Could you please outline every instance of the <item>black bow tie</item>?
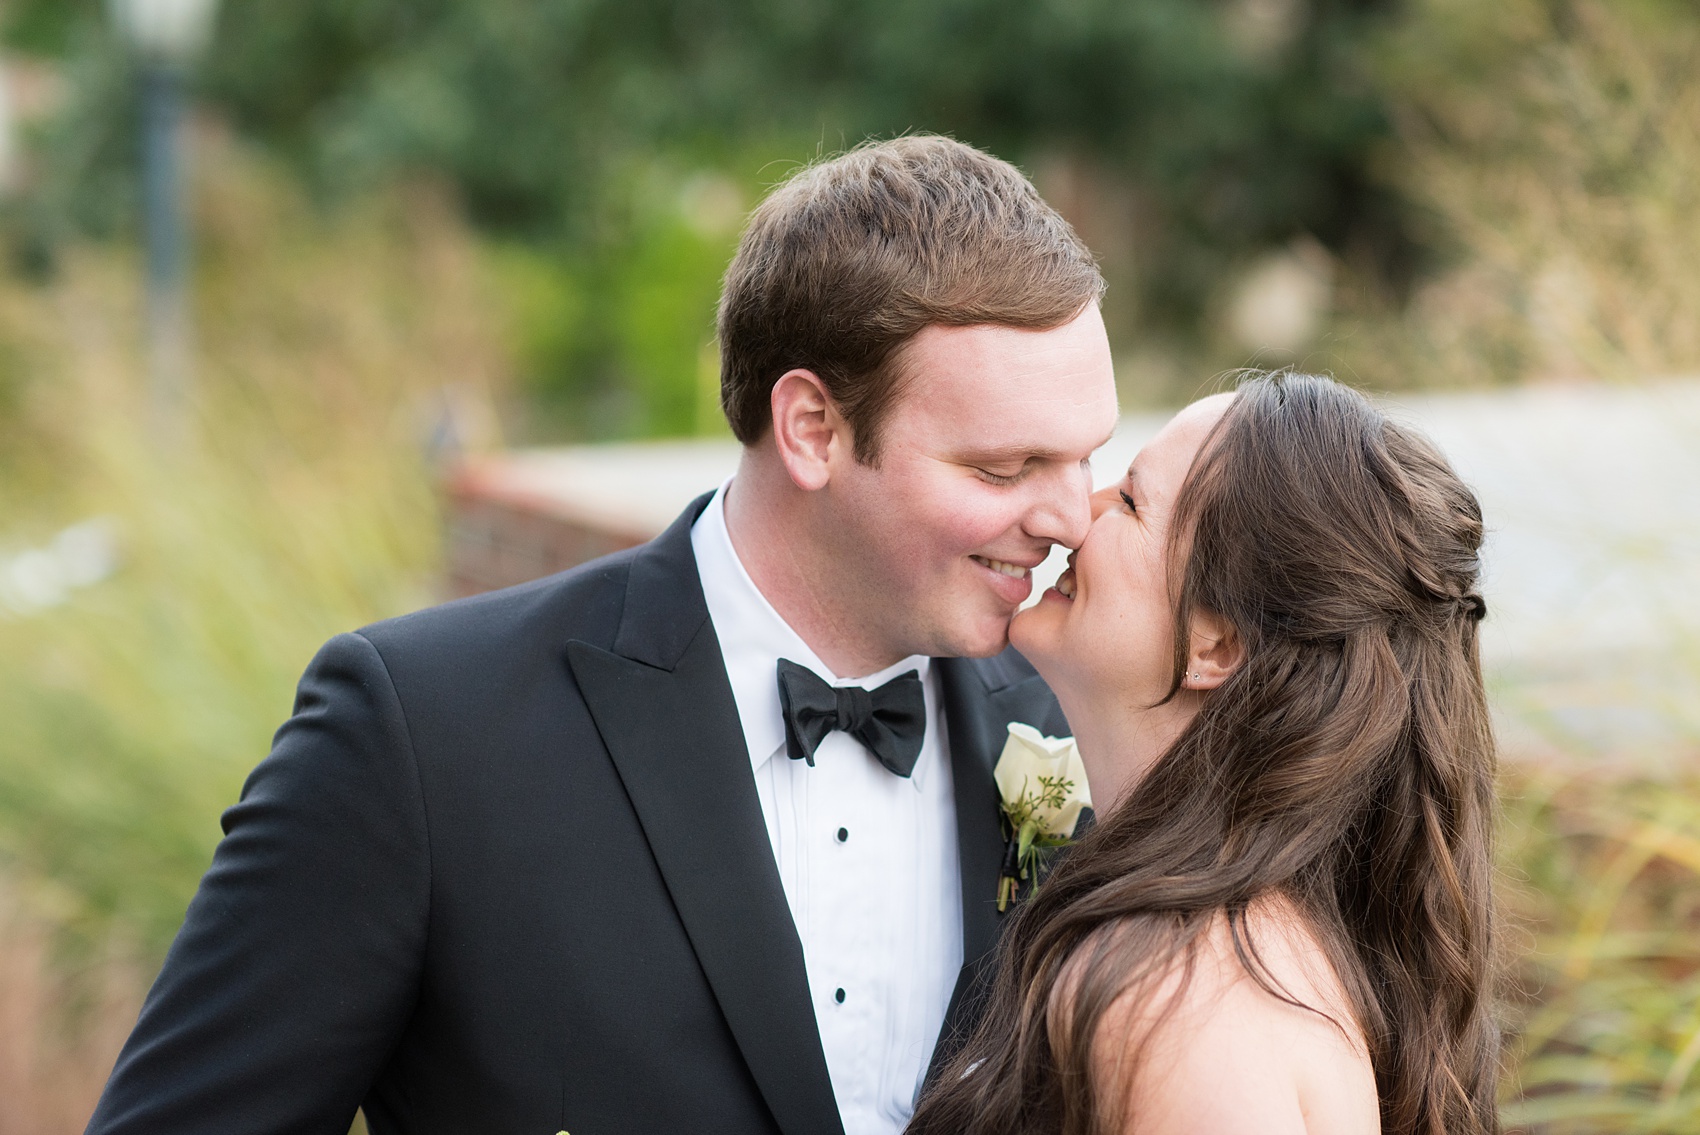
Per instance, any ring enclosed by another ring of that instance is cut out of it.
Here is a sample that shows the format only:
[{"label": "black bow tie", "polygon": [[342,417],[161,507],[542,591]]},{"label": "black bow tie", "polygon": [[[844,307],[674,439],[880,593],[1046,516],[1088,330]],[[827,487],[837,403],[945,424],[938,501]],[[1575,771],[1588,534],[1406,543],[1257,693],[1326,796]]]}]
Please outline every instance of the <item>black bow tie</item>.
[{"label": "black bow tie", "polygon": [[816,750],[829,731],[843,731],[867,747],[888,770],[901,777],[910,777],[920,754],[925,731],[926,713],[923,686],[917,671],[911,670],[870,691],[861,687],[833,687],[810,670],[783,658],[777,664],[778,685],[785,723],[788,756],[807,761],[812,767]]}]

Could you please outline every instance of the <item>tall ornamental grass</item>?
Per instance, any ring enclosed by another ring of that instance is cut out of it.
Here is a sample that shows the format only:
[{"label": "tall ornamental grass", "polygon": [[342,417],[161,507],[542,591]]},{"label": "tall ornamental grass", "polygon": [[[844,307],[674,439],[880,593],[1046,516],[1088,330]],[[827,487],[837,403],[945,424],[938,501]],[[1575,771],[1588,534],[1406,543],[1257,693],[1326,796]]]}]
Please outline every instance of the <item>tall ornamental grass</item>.
[{"label": "tall ornamental grass", "polygon": [[1410,297],[1381,295],[1347,267],[1332,352],[1344,369],[1378,386],[1501,384],[1535,378],[1631,380],[1700,371],[1700,33],[1700,13],[1686,0],[1415,0],[1405,7],[1372,69],[1387,92],[1399,142],[1380,161],[1381,176],[1410,202],[1434,252]]},{"label": "tall ornamental grass", "polygon": [[0,586],[0,1135],[80,1132],[152,974],[220,835],[217,820],[289,711],[295,678],[327,637],[434,600],[441,542],[432,462],[491,439],[490,395],[505,367],[484,259],[441,194],[417,186],[322,214],[258,161],[209,137],[199,193],[198,355],[193,409],[178,425],[157,421],[140,368],[138,269],[130,256],[109,246],[72,249],[47,284],[0,278],[0,571],[35,557],[68,525],[109,538],[115,557],[109,577],[71,581],[57,590]]},{"label": "tall ornamental grass", "polygon": [[46,286],[0,280],[0,354],[19,376],[0,462],[0,557],[46,546],[61,527],[96,517],[115,540],[118,566],[108,579],[66,591],[58,604],[0,606],[0,849],[13,874],[52,886],[56,921],[72,940],[95,943],[120,926],[147,959],[161,955],[219,836],[217,820],[289,711],[295,678],[328,636],[434,600],[440,550],[431,450],[486,432],[488,393],[502,366],[480,257],[441,198],[425,190],[395,193],[332,216],[321,215],[253,160],[222,148],[200,186],[201,269],[195,294],[200,344],[192,415],[177,429],[155,420],[139,367],[137,265],[108,247],[74,251]]},{"label": "tall ornamental grass", "polygon": [[1592,1135],[1596,1133],[1686,1135],[1700,1131],[1700,778],[1690,774],[1677,782],[1640,780],[1621,782],[1524,770],[1508,779],[1502,842],[1513,983],[1509,1006],[1513,1024],[1503,1114],[1509,1129],[1549,1135]]}]

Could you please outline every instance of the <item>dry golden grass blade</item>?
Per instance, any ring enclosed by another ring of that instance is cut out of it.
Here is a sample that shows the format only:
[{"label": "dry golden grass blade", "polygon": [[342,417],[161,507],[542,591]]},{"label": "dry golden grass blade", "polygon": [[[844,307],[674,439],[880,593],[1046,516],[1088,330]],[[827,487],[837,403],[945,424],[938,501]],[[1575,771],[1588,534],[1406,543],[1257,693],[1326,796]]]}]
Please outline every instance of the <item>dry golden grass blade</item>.
[{"label": "dry golden grass blade", "polygon": [[1659,820],[1638,827],[1623,841],[1623,845],[1593,885],[1587,888],[1588,899],[1584,905],[1573,942],[1562,967],[1564,978],[1578,981],[1587,975],[1615,913],[1632,883],[1671,841],[1675,835],[1667,820]]}]

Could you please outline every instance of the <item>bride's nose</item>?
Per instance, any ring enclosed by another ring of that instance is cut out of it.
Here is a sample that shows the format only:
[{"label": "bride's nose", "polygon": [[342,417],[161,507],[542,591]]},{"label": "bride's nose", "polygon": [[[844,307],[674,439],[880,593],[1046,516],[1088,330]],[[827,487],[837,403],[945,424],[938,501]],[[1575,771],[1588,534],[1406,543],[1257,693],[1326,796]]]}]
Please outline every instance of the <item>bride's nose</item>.
[{"label": "bride's nose", "polygon": [[1101,514],[1120,503],[1117,485],[1110,485],[1093,493],[1090,498],[1092,520],[1095,521]]}]

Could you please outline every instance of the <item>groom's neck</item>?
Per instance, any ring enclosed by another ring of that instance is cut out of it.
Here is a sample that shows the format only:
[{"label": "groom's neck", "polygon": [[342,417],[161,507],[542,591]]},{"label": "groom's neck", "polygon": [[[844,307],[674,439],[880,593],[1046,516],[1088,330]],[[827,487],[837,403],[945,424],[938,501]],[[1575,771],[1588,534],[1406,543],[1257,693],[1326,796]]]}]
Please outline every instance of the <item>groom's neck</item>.
[{"label": "groom's neck", "polygon": [[907,655],[877,641],[881,612],[872,608],[843,549],[837,546],[819,494],[803,490],[793,482],[775,454],[764,453],[759,446],[747,447],[726,498],[726,521],[733,548],[752,581],[776,612],[838,677],[861,677],[889,667]]}]

